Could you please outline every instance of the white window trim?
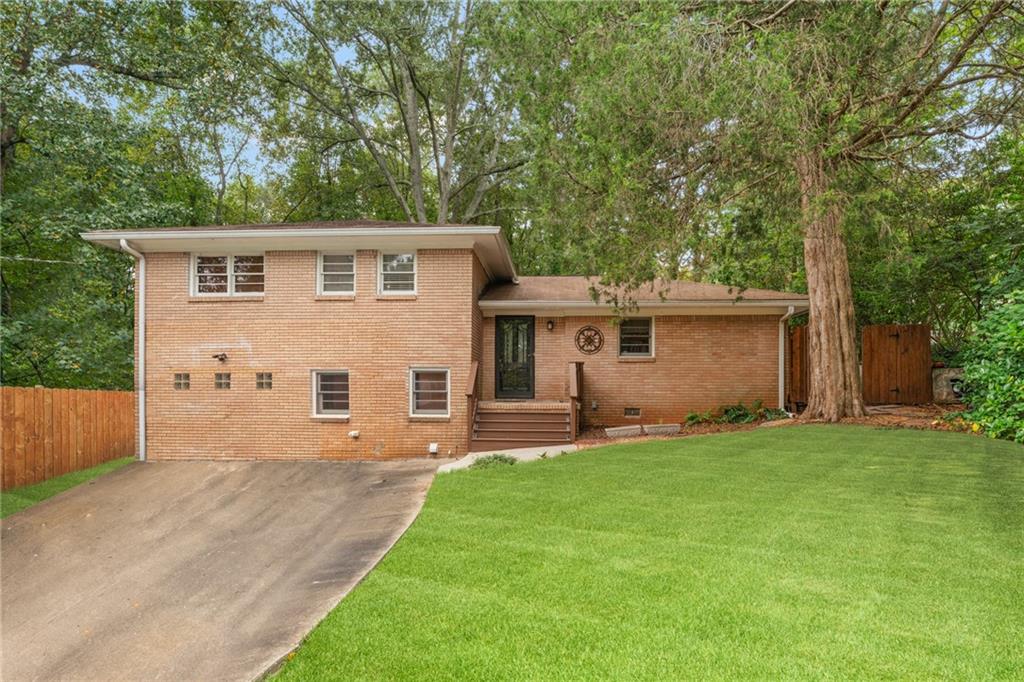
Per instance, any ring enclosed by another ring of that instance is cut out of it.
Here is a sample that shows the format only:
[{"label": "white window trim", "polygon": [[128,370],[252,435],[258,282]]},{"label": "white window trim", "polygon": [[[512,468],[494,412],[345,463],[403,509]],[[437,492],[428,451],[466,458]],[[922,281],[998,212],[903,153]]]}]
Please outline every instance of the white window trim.
[{"label": "white window trim", "polygon": [[618,337],[618,357],[625,359],[639,359],[654,358],[656,349],[655,343],[656,331],[655,316],[636,316],[629,318],[624,318],[623,321],[631,319],[650,319],[650,354],[623,353],[621,342],[622,341],[621,332],[622,327],[620,323],[617,331]]},{"label": "white window trim", "polygon": [[[190,295],[194,297],[203,297],[214,298],[219,297],[262,298],[265,292],[267,277],[267,260],[265,252],[244,252],[222,253],[198,252],[190,254],[189,287]],[[228,293],[200,293],[198,289],[197,257],[227,257]],[[234,289],[235,285],[234,260],[235,256],[263,256],[264,292],[251,292],[236,293]]]},{"label": "white window trim", "polygon": [[[431,367],[418,366],[409,368],[408,379],[409,405],[409,416],[419,419],[446,419],[450,418],[451,391],[451,375],[450,368],[444,367]],[[444,414],[436,413],[417,413],[415,410],[415,391],[414,374],[417,372],[439,372],[441,371],[445,372],[446,380],[446,406]]]},{"label": "white window trim", "polygon": [[351,409],[343,413],[337,412],[321,413],[317,412],[317,395],[318,375],[325,373],[343,373],[347,375],[349,379],[349,399],[351,408],[351,372],[347,369],[311,369],[310,374],[311,402],[311,417],[315,419],[326,419],[349,420]]},{"label": "white window trim", "polygon": [[[342,297],[351,297],[355,296],[357,288],[357,257],[355,253],[351,251],[322,251],[317,253],[316,276],[316,294],[319,296]],[[353,260],[353,289],[349,292],[332,292],[324,291],[323,284],[323,255],[345,255],[352,256]]]},{"label": "white window trim", "polygon": [[384,251],[378,251],[377,260],[377,288],[379,296],[416,296],[418,289],[418,267],[419,259],[418,250],[407,251],[405,250],[396,249],[389,252],[399,254],[410,253],[414,256],[413,265],[413,289],[408,291],[385,291],[383,285],[384,274],[383,269],[383,259]]}]

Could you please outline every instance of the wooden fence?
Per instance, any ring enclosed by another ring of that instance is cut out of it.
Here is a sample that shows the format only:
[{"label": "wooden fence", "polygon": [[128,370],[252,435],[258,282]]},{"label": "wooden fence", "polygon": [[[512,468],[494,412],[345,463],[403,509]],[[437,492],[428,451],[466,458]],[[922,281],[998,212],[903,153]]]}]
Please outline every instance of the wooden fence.
[{"label": "wooden fence", "polygon": [[[932,390],[930,331],[929,325],[870,325],[863,328],[861,348],[863,393],[866,404],[923,404],[933,401]],[[806,326],[802,325],[788,328],[786,390],[786,403],[789,409],[802,408],[808,402],[809,388],[809,349]]]},{"label": "wooden fence", "polygon": [[865,404],[920,404],[932,402],[932,385],[931,328],[927,325],[894,325],[867,325],[862,332],[863,384]]},{"label": "wooden fence", "polygon": [[3,387],[0,391],[2,403],[2,448],[0,452],[1,488],[5,489],[40,482],[56,476],[91,467],[110,460],[135,455],[135,396],[134,392],[66,389]]}]

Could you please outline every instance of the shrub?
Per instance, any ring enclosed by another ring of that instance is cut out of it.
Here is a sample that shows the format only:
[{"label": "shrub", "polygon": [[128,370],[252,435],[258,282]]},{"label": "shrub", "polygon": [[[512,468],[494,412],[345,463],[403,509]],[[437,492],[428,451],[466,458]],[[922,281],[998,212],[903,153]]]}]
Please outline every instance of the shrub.
[{"label": "shrub", "polygon": [[506,466],[516,464],[517,460],[512,456],[504,454],[495,454],[479,458],[470,465],[470,468],[489,468],[499,466]]},{"label": "shrub", "polygon": [[685,422],[687,426],[692,426],[704,423],[709,423],[715,421],[711,410],[700,413],[692,412],[686,415]]},{"label": "shrub", "polygon": [[734,405],[724,406],[721,411],[720,423],[731,424],[743,424],[752,422],[757,419],[757,415],[756,410],[759,409],[759,401],[756,401],[754,409],[748,408],[741,402]]},{"label": "shrub", "polygon": [[1010,294],[1004,304],[990,311],[975,327],[973,336],[964,355],[964,383],[969,410],[965,415],[972,424],[972,430],[981,430],[991,437],[1009,439],[1024,444],[1024,289]]}]

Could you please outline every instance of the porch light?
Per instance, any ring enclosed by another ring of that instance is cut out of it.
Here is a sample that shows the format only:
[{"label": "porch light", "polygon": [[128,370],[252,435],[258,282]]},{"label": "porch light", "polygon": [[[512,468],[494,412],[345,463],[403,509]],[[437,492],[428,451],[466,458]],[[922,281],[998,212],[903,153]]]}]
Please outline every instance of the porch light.
[{"label": "porch light", "polygon": [[549,332],[554,330],[555,324],[554,320],[549,319],[546,323],[546,327]]}]

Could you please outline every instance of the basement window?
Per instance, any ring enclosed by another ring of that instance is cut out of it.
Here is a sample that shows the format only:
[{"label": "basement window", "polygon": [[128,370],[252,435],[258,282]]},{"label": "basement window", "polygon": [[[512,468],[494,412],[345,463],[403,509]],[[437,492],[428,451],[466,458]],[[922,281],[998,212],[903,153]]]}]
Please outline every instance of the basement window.
[{"label": "basement window", "polygon": [[198,296],[256,296],[264,294],[264,255],[197,255],[193,257],[192,274],[192,294]]},{"label": "basement window", "polygon": [[312,375],[313,403],[313,416],[344,417],[349,417],[349,374],[347,370],[313,370]]},{"label": "basement window", "polygon": [[633,318],[623,320],[619,326],[619,357],[654,357],[654,345],[653,322],[652,318]]},{"label": "basement window", "polygon": [[449,400],[450,374],[447,368],[412,368],[410,372],[410,416],[449,417]]},{"label": "basement window", "polygon": [[641,408],[637,407],[624,407],[624,417],[634,417],[638,418],[641,417]]},{"label": "basement window", "polygon": [[231,385],[231,373],[215,373],[215,385],[214,383],[216,389],[230,389]]},{"label": "basement window", "polygon": [[267,390],[272,389],[272,373],[268,372],[258,372],[256,375],[256,389]]},{"label": "basement window", "polygon": [[174,388],[177,390],[190,390],[190,373],[174,373]]}]

